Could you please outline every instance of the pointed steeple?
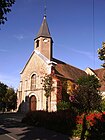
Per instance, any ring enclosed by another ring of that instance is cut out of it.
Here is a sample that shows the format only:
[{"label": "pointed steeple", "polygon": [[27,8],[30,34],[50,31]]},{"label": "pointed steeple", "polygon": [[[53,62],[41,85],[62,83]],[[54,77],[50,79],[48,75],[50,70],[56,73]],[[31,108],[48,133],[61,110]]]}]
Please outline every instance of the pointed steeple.
[{"label": "pointed steeple", "polygon": [[51,38],[50,32],[48,26],[46,18],[46,15],[45,15],[41,26],[38,33],[36,38],[40,37],[44,37]]},{"label": "pointed steeple", "polygon": [[44,16],[41,26],[37,35],[35,39],[34,40],[35,44],[34,42],[34,47],[35,51],[37,51],[41,53],[43,55],[48,59],[51,60],[52,58],[52,54],[53,52],[52,51],[53,41],[51,36],[50,33],[46,18],[46,8],[45,6]]}]

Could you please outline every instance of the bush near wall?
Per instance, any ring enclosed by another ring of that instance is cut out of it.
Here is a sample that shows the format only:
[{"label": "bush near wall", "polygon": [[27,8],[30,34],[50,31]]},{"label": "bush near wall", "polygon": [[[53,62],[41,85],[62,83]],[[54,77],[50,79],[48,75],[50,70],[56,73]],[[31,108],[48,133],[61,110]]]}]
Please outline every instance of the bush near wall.
[{"label": "bush near wall", "polygon": [[57,109],[58,111],[63,110],[65,110],[70,109],[71,105],[70,102],[62,101],[60,102],[58,102],[57,105]]},{"label": "bush near wall", "polygon": [[105,98],[103,99],[102,100],[101,104],[102,110],[103,111],[105,111]]},{"label": "bush near wall", "polygon": [[76,118],[76,114],[72,112],[69,111],[71,110],[62,110],[64,111],[51,112],[39,111],[31,112],[27,113],[26,117],[24,117],[22,121],[23,123],[27,123],[27,124],[39,127],[42,126],[49,129],[60,132],[65,134],[69,134],[69,136],[72,136],[72,131],[76,126],[75,120]]},{"label": "bush near wall", "polygon": [[[105,140],[105,112],[96,112],[88,114],[86,118],[87,122],[88,129],[86,133],[86,137],[84,137],[88,139],[86,140]],[[73,132],[73,135],[76,136],[80,137],[82,129],[83,118],[83,114],[81,115],[79,117],[79,114],[76,118],[76,122],[77,126],[76,124],[76,128]]]},{"label": "bush near wall", "polygon": [[105,140],[105,112],[101,113],[99,113],[98,116],[97,115],[94,119],[94,123],[90,126],[90,130],[89,128],[88,133],[87,140]]}]

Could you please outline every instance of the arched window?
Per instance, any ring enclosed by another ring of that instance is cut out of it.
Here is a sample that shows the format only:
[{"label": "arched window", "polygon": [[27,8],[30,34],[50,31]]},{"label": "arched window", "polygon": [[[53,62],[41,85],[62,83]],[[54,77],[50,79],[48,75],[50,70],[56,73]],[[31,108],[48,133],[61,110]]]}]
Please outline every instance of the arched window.
[{"label": "arched window", "polygon": [[36,86],[36,74],[33,74],[31,77],[31,90],[35,90]]}]

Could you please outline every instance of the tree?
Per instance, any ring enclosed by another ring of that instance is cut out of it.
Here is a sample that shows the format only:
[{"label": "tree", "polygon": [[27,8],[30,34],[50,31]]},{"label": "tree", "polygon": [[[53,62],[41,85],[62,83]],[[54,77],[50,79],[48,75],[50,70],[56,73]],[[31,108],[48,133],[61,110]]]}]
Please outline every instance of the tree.
[{"label": "tree", "polygon": [[5,22],[6,20],[7,22],[7,16],[6,18],[7,13],[11,12],[11,9],[10,9],[15,2],[15,0],[0,0],[0,24],[4,24]]},{"label": "tree", "polygon": [[99,81],[94,75],[88,75],[83,77],[82,77],[78,79],[77,84],[78,82],[78,86],[76,90],[72,93],[74,97],[72,102],[75,107],[79,110],[79,113],[83,113],[84,114],[82,128],[81,136],[81,140],[84,140],[84,137],[87,129],[86,120],[86,115],[87,115],[91,112],[95,110],[96,110],[100,109],[101,105],[101,95],[98,89],[99,89],[100,86]]},{"label": "tree", "polygon": [[7,91],[7,85],[3,84],[5,83],[0,82],[0,108],[3,112],[6,106],[5,101],[5,95]]},{"label": "tree", "polygon": [[9,87],[5,84],[0,82],[0,111],[1,109],[4,113],[5,109],[9,110],[14,109],[12,110],[16,109],[17,101],[17,96],[14,89]]},{"label": "tree", "polygon": [[100,60],[104,61],[104,62],[101,66],[105,68],[105,42],[103,42],[102,47],[103,48],[98,49],[98,56]]},{"label": "tree", "polygon": [[50,97],[51,93],[51,92],[53,89],[53,83],[52,76],[50,75],[45,75],[42,81],[44,90],[45,91],[46,101],[46,111],[48,111],[48,98]]},{"label": "tree", "polygon": [[17,105],[17,95],[14,90],[13,88],[9,88],[8,87],[7,92],[5,95],[5,101],[7,110],[11,110],[11,109],[15,110]]}]

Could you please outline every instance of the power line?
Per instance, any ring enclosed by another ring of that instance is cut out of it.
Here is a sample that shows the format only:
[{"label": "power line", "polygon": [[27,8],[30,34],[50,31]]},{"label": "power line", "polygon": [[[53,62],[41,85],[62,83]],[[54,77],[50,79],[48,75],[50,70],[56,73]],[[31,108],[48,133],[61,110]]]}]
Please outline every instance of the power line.
[{"label": "power line", "polygon": [[93,14],[93,57],[94,61],[93,59],[94,70],[95,68],[95,55],[96,57],[95,50],[96,52],[95,45],[95,4],[94,0],[93,1],[93,5],[92,3],[93,7],[92,5],[93,12],[92,10]]}]

